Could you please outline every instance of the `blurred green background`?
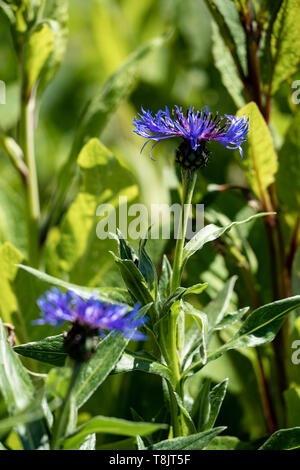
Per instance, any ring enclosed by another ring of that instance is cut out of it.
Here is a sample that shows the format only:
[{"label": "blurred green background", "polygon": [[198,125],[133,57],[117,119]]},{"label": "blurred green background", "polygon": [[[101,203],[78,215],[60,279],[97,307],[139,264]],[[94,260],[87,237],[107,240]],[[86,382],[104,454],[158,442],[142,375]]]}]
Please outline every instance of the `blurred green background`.
[{"label": "blurred green background", "polygon": [[[101,135],[101,140],[134,174],[140,189],[140,201],[148,204],[178,201],[178,182],[173,162],[176,142],[165,142],[156,147],[153,155],[159,161],[151,162],[147,146],[141,156],[140,149],[144,140],[132,133],[132,120],[142,106],[155,111],[166,106],[177,104],[187,108],[192,104],[197,109],[207,105],[215,112],[236,114],[237,106],[224,86],[213,56],[218,44],[217,32],[212,29],[210,16],[202,0],[72,0],[70,4],[69,39],[65,58],[56,76],[42,97],[39,110],[39,120],[36,132],[36,151],[40,194],[44,219],[56,189],[58,172],[67,158],[82,111],[87,101],[97,93],[105,81],[137,47],[156,36],[171,33],[170,38],[143,61],[130,97],[119,106]],[[230,376],[229,393],[218,423],[228,425],[228,433],[245,439],[260,437],[266,432],[256,388],[252,386],[255,378],[252,372],[251,353],[234,352],[212,364],[204,371],[216,382]],[[210,144],[214,155],[209,164],[199,175],[194,202],[202,202],[208,207],[224,214],[230,219],[246,217],[254,212],[237,192],[216,193],[207,191],[210,184],[236,184],[247,187],[246,179],[239,165],[240,154],[224,149],[221,145]],[[143,386],[143,394],[138,393],[145,379],[144,374],[135,375],[133,379],[109,378],[87,409],[97,408],[97,413],[128,417],[133,404],[146,420],[163,406],[159,380],[146,378],[148,387]],[[0,243],[9,239],[21,252],[26,253],[23,190],[19,178],[0,149]],[[4,16],[0,13],[0,78],[7,84],[7,105],[0,105],[0,125],[10,133],[16,126],[19,114],[18,69],[8,24]],[[214,247],[207,247],[190,262],[184,281],[187,285],[206,280],[210,286],[202,297],[204,303],[212,298],[222,287],[230,275],[239,273],[235,264]],[[252,224],[243,228],[242,233],[251,245],[251,252],[265,260],[256,270],[256,287],[264,303],[271,300],[271,278],[262,221],[257,221],[255,231],[251,231]],[[280,146],[291,120],[290,85],[285,82],[276,94],[272,114],[272,131],[276,145]],[[241,275],[237,284],[238,297],[235,301],[236,305],[252,305],[253,300]],[[115,275],[96,281],[103,285],[121,282]],[[150,250],[159,262],[163,243],[158,243],[159,250],[151,243]],[[191,393],[199,387],[198,377],[191,384]],[[168,243],[165,248],[172,256],[173,245]],[[6,200],[14,209],[7,215]],[[111,259],[109,253],[103,253],[103,258]],[[241,96],[239,106],[245,103]],[[70,196],[77,193],[75,187]]]}]

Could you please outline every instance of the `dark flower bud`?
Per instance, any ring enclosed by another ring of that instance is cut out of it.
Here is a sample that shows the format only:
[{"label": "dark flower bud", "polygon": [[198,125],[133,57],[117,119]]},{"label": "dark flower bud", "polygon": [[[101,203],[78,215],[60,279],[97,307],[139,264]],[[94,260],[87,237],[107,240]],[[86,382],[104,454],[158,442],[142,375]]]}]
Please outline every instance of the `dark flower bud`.
[{"label": "dark flower bud", "polygon": [[69,331],[64,333],[64,347],[66,352],[74,361],[79,362],[86,362],[91,358],[95,351],[98,343],[99,337],[98,330],[89,328],[87,325],[83,325],[78,323],[73,323],[69,330]]},{"label": "dark flower bud", "polygon": [[183,168],[189,170],[195,171],[205,167],[208,163],[208,161],[211,155],[211,152],[207,150],[205,141],[198,146],[196,150],[192,149],[189,142],[185,140],[181,143],[176,152],[176,162]]}]

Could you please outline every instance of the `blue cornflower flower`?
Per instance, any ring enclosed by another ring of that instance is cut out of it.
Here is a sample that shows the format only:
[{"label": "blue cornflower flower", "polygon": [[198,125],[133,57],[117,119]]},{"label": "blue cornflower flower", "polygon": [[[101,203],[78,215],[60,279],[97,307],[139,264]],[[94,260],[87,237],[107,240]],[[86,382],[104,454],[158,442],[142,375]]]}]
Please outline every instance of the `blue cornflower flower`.
[{"label": "blue cornflower flower", "polygon": [[66,320],[89,331],[94,335],[98,333],[103,336],[105,331],[114,331],[119,332],[124,336],[131,339],[138,340],[145,339],[145,335],[140,332],[135,330],[146,322],[147,318],[138,318],[140,304],[136,304],[128,314],[128,305],[111,304],[98,299],[93,295],[88,299],[84,299],[71,290],[63,294],[58,288],[53,288],[38,299],[37,303],[41,311],[41,318],[35,321],[36,324],[48,324],[56,326],[61,326]]},{"label": "blue cornflower flower", "polygon": [[205,146],[209,141],[218,141],[224,146],[229,149],[239,149],[242,159],[243,155],[241,146],[247,139],[249,127],[249,118],[246,120],[245,116],[241,117],[237,117],[229,115],[221,116],[217,113],[214,117],[207,107],[203,107],[200,111],[194,112],[194,108],[190,107],[185,116],[180,108],[177,106],[170,111],[166,105],[165,111],[159,110],[154,117],[150,111],[145,111],[142,107],[142,112],[133,121],[136,129],[133,132],[147,139],[141,150],[151,141],[155,142],[152,146],[150,153],[152,159],[152,153],[153,147],[162,140],[175,137],[179,137],[184,140],[177,152],[177,161],[185,167],[189,168],[194,166],[198,168],[206,165],[209,154]]}]

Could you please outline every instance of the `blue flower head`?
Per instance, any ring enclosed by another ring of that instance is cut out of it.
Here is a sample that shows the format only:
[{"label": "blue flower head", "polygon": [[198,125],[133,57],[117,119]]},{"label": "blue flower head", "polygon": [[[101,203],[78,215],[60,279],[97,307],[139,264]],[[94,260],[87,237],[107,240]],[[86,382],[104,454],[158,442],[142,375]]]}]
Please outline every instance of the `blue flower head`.
[{"label": "blue flower head", "polygon": [[88,299],[84,299],[71,290],[63,294],[58,288],[53,288],[39,298],[37,303],[41,311],[41,318],[35,321],[36,324],[48,324],[56,326],[60,326],[65,322],[71,322],[71,327],[65,339],[65,346],[71,342],[72,357],[78,361],[77,347],[74,341],[80,344],[81,349],[85,349],[86,339],[94,337],[99,334],[104,337],[106,332],[118,332],[127,338],[135,340],[142,340],[146,338],[144,334],[135,330],[146,322],[147,318],[139,318],[139,304],[136,304],[129,313],[127,305],[111,304],[100,300],[93,296]]},{"label": "blue flower head", "polygon": [[218,141],[224,146],[229,149],[239,149],[242,158],[243,154],[241,146],[247,139],[249,127],[249,118],[230,116],[232,115],[219,116],[218,112],[214,117],[207,107],[203,107],[200,111],[194,112],[194,108],[190,107],[185,116],[180,107],[176,106],[170,111],[167,106],[164,111],[160,109],[154,117],[150,111],[145,111],[142,107],[142,112],[134,119],[135,133],[147,139],[141,150],[150,142],[154,141],[150,153],[151,159],[153,147],[162,140],[177,137],[181,138],[183,141],[177,152],[177,161],[183,166],[188,168],[192,166],[196,169],[206,165],[210,153],[206,150],[206,144],[211,141]]}]

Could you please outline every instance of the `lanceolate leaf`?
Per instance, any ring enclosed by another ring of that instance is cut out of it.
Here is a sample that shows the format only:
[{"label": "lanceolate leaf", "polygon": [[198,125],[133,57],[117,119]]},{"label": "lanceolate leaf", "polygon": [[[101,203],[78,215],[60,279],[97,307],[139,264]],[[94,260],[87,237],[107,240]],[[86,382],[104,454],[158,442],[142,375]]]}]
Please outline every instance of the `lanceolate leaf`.
[{"label": "lanceolate leaf", "polygon": [[53,50],[54,44],[54,33],[48,25],[44,23],[40,23],[33,29],[25,46],[24,51],[25,88],[25,93],[29,96],[33,87],[37,81],[46,62]]},{"label": "lanceolate leaf", "polygon": [[159,424],[140,422],[133,422],[115,418],[111,418],[103,416],[98,416],[93,418],[82,426],[71,436],[65,439],[63,443],[63,450],[69,450],[78,448],[86,437],[92,433],[96,433],[113,434],[129,436],[143,436],[154,432],[160,429],[168,428],[165,424]]},{"label": "lanceolate leaf", "polygon": [[99,294],[99,298],[104,301],[123,304],[124,303],[128,304],[132,304],[132,300],[126,289],[105,287],[106,288],[89,288],[70,283],[54,277],[30,267],[25,265],[17,265],[22,269],[23,269],[47,284],[51,284],[60,288],[74,291],[83,298],[88,298],[92,295]]},{"label": "lanceolate leaf", "polygon": [[[116,365],[129,340],[119,335],[111,333],[99,343],[96,352],[88,362],[84,364],[83,368],[81,369],[79,377],[76,383],[74,392],[76,399],[77,406],[81,407],[97,389],[106,378]],[[87,434],[90,434],[92,431]]]},{"label": "lanceolate leaf", "polygon": [[[221,356],[228,350],[233,349],[259,346],[259,345],[271,342],[275,337],[281,326],[286,316],[292,311],[300,306],[300,296],[289,297],[263,306],[255,310],[248,317],[234,337],[226,343],[220,348],[208,354],[207,362],[214,360]],[[203,366],[202,360],[193,364],[185,371],[184,375],[187,376],[193,371],[200,370]]]},{"label": "lanceolate leaf", "polygon": [[225,0],[226,1],[214,0],[204,0],[212,16],[217,24],[224,43],[230,52],[232,56],[237,72],[243,80],[245,76],[246,63],[245,59],[246,55],[245,40],[245,35],[239,20],[239,16],[237,11],[231,1]]},{"label": "lanceolate leaf", "polygon": [[81,445],[79,450],[95,450],[96,444],[96,434],[94,433],[89,435],[88,435]]},{"label": "lanceolate leaf", "polygon": [[282,429],[274,433],[258,450],[295,450],[300,449],[300,427],[296,427],[288,429]]},{"label": "lanceolate leaf", "polygon": [[233,227],[241,224],[246,223],[256,218],[268,215],[269,213],[261,212],[263,213],[256,214],[244,220],[240,221],[236,221],[225,227],[219,227],[213,224],[210,224],[206,226],[195,235],[185,246],[183,252],[183,261],[186,262],[195,252],[199,250],[207,243],[216,239],[220,237]]},{"label": "lanceolate leaf", "polygon": [[119,361],[116,366],[112,371],[113,374],[124,373],[124,372],[135,371],[145,372],[158,375],[166,379],[171,383],[173,383],[173,376],[170,370],[164,365],[158,362],[144,356],[130,352],[125,352]]},{"label": "lanceolate leaf", "polygon": [[54,76],[62,61],[66,50],[68,33],[68,8],[69,0],[51,0],[46,2],[44,14],[47,24],[51,29],[54,35],[54,41],[53,50],[47,62],[41,78],[42,83],[40,84],[39,89],[44,88],[51,80]]},{"label": "lanceolate leaf", "polygon": [[[139,302],[140,304],[144,306],[149,304],[153,304],[153,298],[147,285],[145,279],[133,261],[125,259],[123,260],[113,255],[116,263],[120,270],[123,279],[125,283],[127,288],[135,302]],[[154,304],[150,309],[149,313],[152,320],[154,320],[157,318],[157,314]]]},{"label": "lanceolate leaf", "polygon": [[234,61],[228,49],[225,44],[219,31],[217,26],[213,24],[212,32],[213,42],[213,50],[214,60],[217,67],[221,75],[222,81],[228,92],[233,99],[237,107],[241,107],[245,105],[245,99],[243,95],[244,86],[237,72]]},{"label": "lanceolate leaf", "polygon": [[205,428],[209,429],[213,428],[214,425],[219,413],[222,404],[225,397],[226,392],[228,384],[228,379],[225,379],[224,381],[218,384],[211,390],[209,394],[210,410],[209,418]]},{"label": "lanceolate leaf", "polygon": [[208,305],[204,310],[207,316],[208,320],[209,328],[213,328],[217,326],[221,322],[223,318],[226,313],[231,301],[233,294],[234,287],[238,276],[233,276],[230,280],[226,282],[225,286],[223,288],[218,294],[216,298],[208,304]]},{"label": "lanceolate leaf", "polygon": [[289,78],[297,70],[297,66],[300,60],[300,28],[298,19],[300,14],[300,4],[299,0],[284,0],[280,9],[273,27],[271,38],[271,59],[272,63],[271,80],[271,88],[273,95],[279,88],[281,83]]},{"label": "lanceolate leaf", "polygon": [[180,437],[172,439],[165,440],[153,445],[150,447],[148,447],[148,450],[201,450],[207,446],[211,440],[227,428],[224,427],[218,427],[214,429],[185,437]]},{"label": "lanceolate leaf", "polygon": [[20,345],[14,347],[14,351],[23,356],[28,357],[56,366],[63,366],[65,362],[66,354],[64,350],[63,341],[63,334],[54,336],[48,337],[40,341],[27,343]]},{"label": "lanceolate leaf", "polygon": [[273,182],[278,169],[278,163],[273,141],[270,131],[260,111],[255,103],[251,102],[239,110],[237,115],[249,117],[249,137],[246,145],[245,158],[240,162],[245,172],[251,188],[254,193],[262,203],[266,206],[268,202],[268,195],[266,190]]},{"label": "lanceolate leaf", "polygon": [[[297,111],[288,130],[284,143],[279,152],[279,160],[280,170],[276,179],[279,197],[285,214],[289,219],[288,221],[294,223],[299,214],[300,200],[300,111]],[[293,182],[293,192],[290,187],[291,181]]]}]

